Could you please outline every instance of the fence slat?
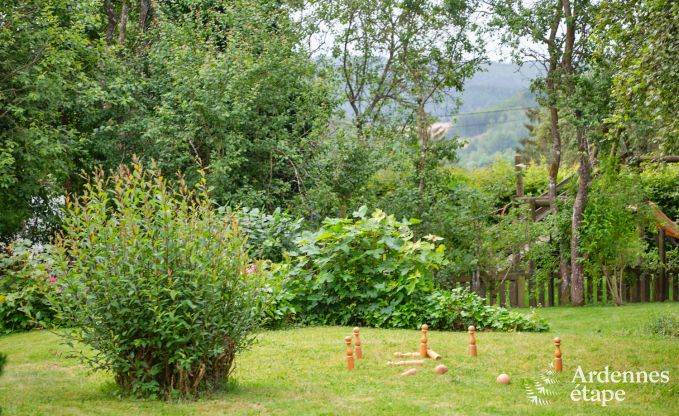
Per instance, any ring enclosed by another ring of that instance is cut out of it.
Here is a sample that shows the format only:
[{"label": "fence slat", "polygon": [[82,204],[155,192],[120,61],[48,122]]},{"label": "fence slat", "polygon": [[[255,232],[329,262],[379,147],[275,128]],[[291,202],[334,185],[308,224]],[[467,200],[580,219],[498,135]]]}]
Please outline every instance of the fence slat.
[{"label": "fence slat", "polygon": [[596,291],[597,297],[597,302],[602,303],[604,300],[604,280],[600,278],[598,278],[596,283],[596,287],[597,293]]},{"label": "fence slat", "polygon": [[517,281],[515,280],[511,280],[509,284],[510,288],[510,306],[513,307],[518,307]]},{"label": "fence slat", "polygon": [[540,305],[545,306],[545,284],[546,283],[542,282],[537,285],[539,301]]},{"label": "fence slat", "polygon": [[554,294],[555,288],[555,278],[552,274],[549,279],[548,288],[548,306],[555,306],[555,292]]}]

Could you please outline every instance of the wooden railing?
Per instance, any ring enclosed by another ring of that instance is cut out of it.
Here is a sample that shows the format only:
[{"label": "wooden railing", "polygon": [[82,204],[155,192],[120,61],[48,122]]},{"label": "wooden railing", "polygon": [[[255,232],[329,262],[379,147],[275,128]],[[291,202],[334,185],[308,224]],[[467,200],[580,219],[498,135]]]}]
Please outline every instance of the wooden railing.
[{"label": "wooden railing", "polygon": [[[516,271],[497,278],[490,276],[482,278],[480,289],[475,292],[485,298],[489,305],[497,305],[505,307],[547,307],[560,305],[558,291],[560,280],[559,276],[555,274],[547,281],[536,282],[524,272]],[[656,302],[667,301],[679,301],[679,274],[673,273],[666,273],[664,277],[659,274],[652,276],[637,272],[622,284],[622,303]],[[604,279],[585,277],[585,304],[614,303],[614,296],[607,287]],[[472,290],[471,278],[457,279],[455,284]]]}]

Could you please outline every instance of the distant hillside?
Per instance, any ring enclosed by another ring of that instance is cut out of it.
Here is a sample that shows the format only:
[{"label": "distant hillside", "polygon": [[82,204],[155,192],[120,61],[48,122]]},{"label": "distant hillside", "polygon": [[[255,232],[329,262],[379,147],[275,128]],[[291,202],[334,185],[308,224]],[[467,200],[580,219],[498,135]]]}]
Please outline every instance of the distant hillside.
[{"label": "distant hillside", "polygon": [[460,164],[467,167],[482,166],[499,159],[512,159],[520,139],[527,135],[525,108],[536,106],[535,97],[529,90],[531,80],[539,75],[539,71],[531,67],[519,67],[513,64],[491,63],[484,71],[478,73],[466,83],[464,92],[458,96],[463,101],[458,114],[451,117],[454,109],[454,96],[431,111],[435,115],[442,121],[453,121],[455,126],[449,133],[450,137],[458,137],[468,143],[459,151]]},{"label": "distant hillside", "polygon": [[[494,62],[487,65],[467,82],[463,93],[449,92],[442,103],[433,104],[427,107],[429,114],[439,121],[453,121],[455,126],[449,133],[449,138],[457,137],[468,143],[459,153],[459,163],[465,167],[481,166],[491,163],[497,159],[511,159],[520,140],[528,133],[524,125],[527,121],[524,108],[536,106],[534,97],[530,92],[530,83],[539,73],[538,68],[526,66],[522,67],[512,64]],[[343,103],[344,116],[350,120],[353,114],[348,103]],[[458,98],[461,102],[459,109],[455,106]]]},{"label": "distant hillside", "polygon": [[[484,109],[510,99],[518,93],[529,89],[531,80],[538,76],[539,70],[531,66],[520,67],[514,64],[500,63],[494,62],[487,65],[470,79],[465,85],[465,91],[461,94],[452,94],[453,98],[460,98],[462,102],[459,112],[469,112]],[[445,103],[439,105],[431,112],[436,115],[450,115],[454,110],[452,97]]]}]

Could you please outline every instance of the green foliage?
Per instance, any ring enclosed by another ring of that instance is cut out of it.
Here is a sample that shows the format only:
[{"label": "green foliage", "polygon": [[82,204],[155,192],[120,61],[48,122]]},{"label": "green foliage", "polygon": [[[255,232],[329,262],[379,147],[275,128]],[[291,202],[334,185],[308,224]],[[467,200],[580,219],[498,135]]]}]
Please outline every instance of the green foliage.
[{"label": "green foliage", "polygon": [[93,368],[112,371],[120,389],[142,396],[158,397],[194,396],[203,391],[222,386],[233,368],[235,355],[250,345],[258,322],[258,301],[261,273],[249,262],[245,242],[236,218],[217,213],[208,195],[204,176],[194,192],[184,185],[174,193],[156,169],[147,170],[135,163],[132,170],[122,166],[116,174],[107,179],[100,170],[90,177],[80,198],[67,201],[64,234],[55,242],[55,275],[58,279],[50,298],[59,315],[73,327],[64,332],[69,343],[78,342],[93,349],[95,353],[82,352],[79,357]]},{"label": "green foliage", "polygon": [[[288,275],[287,288],[295,295],[294,304],[300,318],[310,324],[362,324],[379,327],[393,326],[394,313],[405,304],[434,291],[434,271],[444,264],[444,246],[435,242],[441,238],[431,235],[424,240],[414,240],[410,226],[414,221],[396,221],[393,215],[387,215],[378,209],[369,217],[365,206],[353,214],[355,219],[326,219],[318,232],[304,234],[298,242],[299,246],[286,271]],[[413,326],[417,322],[410,321],[399,326]]]},{"label": "green foliage", "polygon": [[474,35],[478,28],[471,18],[478,3],[474,0],[440,1],[365,0],[351,1],[324,0],[311,2],[315,6],[311,24],[316,34],[334,39],[330,48],[322,48],[320,53],[331,54],[333,59],[325,60],[341,85],[356,128],[360,131],[370,125],[414,126],[414,121],[410,114],[420,106],[442,100],[446,89],[462,90],[465,80],[472,76],[484,59],[481,54],[483,46]]},{"label": "green foliage", "polygon": [[28,219],[34,217],[41,218],[29,225],[31,236],[46,241],[58,222],[51,200],[63,190],[65,180],[71,172],[74,157],[80,150],[81,135],[78,128],[81,113],[93,105],[93,97],[99,94],[100,88],[95,76],[101,51],[99,45],[88,38],[88,33],[99,25],[96,2],[75,0],[3,0],[0,16],[0,81],[0,206],[0,239],[9,240],[24,227]]},{"label": "green foliage", "polygon": [[442,237],[428,235],[422,240],[414,241],[410,226],[418,222],[414,220],[399,222],[378,209],[368,218],[363,207],[354,214],[355,220],[341,219],[327,219],[319,231],[306,234],[300,239],[297,253],[276,272],[287,279],[282,294],[286,297],[279,314],[289,320],[295,313],[297,319],[308,324],[357,324],[380,327],[414,328],[426,322],[436,329],[459,330],[471,324],[495,330],[543,331],[549,327],[541,320],[485,305],[485,299],[461,289],[446,291],[439,289],[434,272],[447,263],[444,257],[445,246],[437,243]]},{"label": "green foliage", "polygon": [[614,62],[615,75],[612,91],[616,104],[609,121],[614,129],[616,139],[622,139],[633,149],[642,151],[657,150],[670,154],[679,150],[679,122],[676,116],[678,110],[676,97],[679,93],[678,71],[679,63],[679,4],[672,0],[608,0],[603,2],[595,32],[600,59]]},{"label": "green foliage", "polygon": [[657,317],[650,325],[650,329],[651,333],[663,336],[678,338],[679,336],[679,316],[674,314],[670,314]]},{"label": "green foliage", "polygon": [[587,258],[594,275],[603,274],[616,303],[622,303],[622,283],[627,268],[636,265],[646,250],[646,244],[643,238],[643,231],[652,224],[649,210],[639,176],[631,169],[617,169],[615,160],[607,160],[600,174],[594,182],[580,231],[582,238],[581,253]]},{"label": "green foliage", "polygon": [[93,129],[89,145],[94,160],[112,168],[135,153],[156,160],[163,173],[168,176],[187,171],[186,180],[190,183],[199,179],[193,172],[195,166],[209,167],[206,176],[214,198],[222,204],[263,207],[271,211],[278,206],[285,207],[305,186],[309,179],[304,166],[315,154],[313,146],[317,133],[323,129],[332,107],[324,77],[315,73],[314,63],[298,48],[299,37],[285,7],[273,7],[272,2],[241,0],[230,2],[187,2],[182,6],[175,4],[169,16],[162,15],[147,36],[148,46],[123,54],[125,62],[109,65],[112,81],[107,86],[106,107]]},{"label": "green foliage", "polygon": [[56,279],[51,274],[51,260],[48,248],[34,246],[31,241],[19,239],[6,246],[0,245],[0,333],[6,333],[22,331],[38,328],[50,327],[56,324],[54,313],[49,306],[47,294]]},{"label": "green foliage", "polygon": [[485,305],[485,299],[462,288],[456,288],[450,291],[436,291],[428,297],[425,309],[426,322],[433,328],[443,330],[466,330],[468,326],[474,325],[477,330],[510,331],[542,332],[549,330],[549,325],[535,314],[534,310],[528,315],[510,311],[504,308]]},{"label": "green foliage", "polygon": [[643,165],[643,169],[640,174],[640,179],[643,185],[644,192],[648,199],[658,205],[661,210],[672,219],[679,220],[679,164],[657,163],[648,163]]},{"label": "green foliage", "polygon": [[302,219],[294,219],[288,214],[284,212],[279,208],[268,214],[256,208],[241,208],[233,213],[238,218],[240,230],[247,235],[247,243],[249,254],[253,257],[278,262],[282,260],[284,252],[295,248],[294,241],[299,234],[302,226]]}]

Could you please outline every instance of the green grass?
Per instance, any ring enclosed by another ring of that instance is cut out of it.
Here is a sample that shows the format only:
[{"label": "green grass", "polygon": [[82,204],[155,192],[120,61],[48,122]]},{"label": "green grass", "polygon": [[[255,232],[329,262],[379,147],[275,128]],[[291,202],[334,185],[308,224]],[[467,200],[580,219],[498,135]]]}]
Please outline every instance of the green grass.
[{"label": "green grass", "polygon": [[[679,414],[679,339],[651,335],[647,328],[656,317],[670,313],[679,315],[679,303],[635,305],[620,307],[550,308],[539,311],[552,325],[551,333],[478,333],[477,338],[479,355],[476,360],[468,356],[468,334],[462,333],[429,331],[430,346],[441,354],[450,371],[441,377],[432,373],[435,362],[429,362],[413,377],[400,377],[399,372],[405,369],[384,366],[395,351],[417,351],[420,335],[419,331],[362,329],[364,360],[357,362],[356,370],[349,374],[345,368],[343,337],[350,334],[350,327],[319,327],[262,333],[255,347],[238,358],[230,389],[193,402],[170,403],[117,397],[111,375],[103,373],[93,374],[73,360],[64,358],[66,350],[55,335],[44,331],[0,337],[0,350],[8,353],[9,361],[5,373],[0,379],[0,403],[5,415],[233,415],[246,414],[429,415],[563,414],[674,415]],[[578,364],[586,371],[600,371],[607,365],[613,370],[670,370],[670,382],[665,384],[598,384],[593,387],[626,391],[626,400],[603,407],[598,404],[571,401],[569,395],[574,386],[571,381]],[[548,405],[530,405],[523,383],[531,383],[552,361],[554,335],[562,338],[564,371],[559,377]],[[509,386],[496,385],[495,377],[505,371],[513,380]]]}]

